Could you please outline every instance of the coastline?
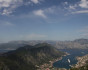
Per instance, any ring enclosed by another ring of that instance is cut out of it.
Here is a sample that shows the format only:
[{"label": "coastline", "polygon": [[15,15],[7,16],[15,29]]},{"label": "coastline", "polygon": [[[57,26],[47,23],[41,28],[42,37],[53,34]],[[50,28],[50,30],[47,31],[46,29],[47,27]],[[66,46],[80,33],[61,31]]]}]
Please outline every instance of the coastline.
[{"label": "coastline", "polygon": [[76,64],[70,67],[74,68],[78,68],[86,65],[86,61],[88,61],[88,53],[87,55],[79,57],[76,57],[77,61],[78,60],[77,64]]},{"label": "coastline", "polygon": [[39,69],[36,70],[51,70],[55,68],[53,65],[54,62],[61,60],[63,56],[62,57],[55,59],[51,61],[48,62],[50,63],[44,63],[43,65],[37,66],[35,66]]},{"label": "coastline", "polygon": [[53,62],[54,63],[58,61],[62,60],[62,58],[68,55],[71,55],[69,53],[65,52],[65,55],[62,56],[56,59],[49,61],[49,63],[44,63],[43,65],[37,66],[37,65],[35,66],[39,69],[36,70],[58,70],[56,69],[63,70],[68,70],[64,68],[57,68],[53,66]]},{"label": "coastline", "polygon": [[[62,56],[61,59],[60,59],[56,61],[52,63],[54,63],[58,61],[62,60],[62,58],[68,55],[71,55],[69,53],[65,52],[65,55]],[[62,70],[68,70],[65,68],[57,68],[53,66],[54,70],[59,70],[57,69]]]}]

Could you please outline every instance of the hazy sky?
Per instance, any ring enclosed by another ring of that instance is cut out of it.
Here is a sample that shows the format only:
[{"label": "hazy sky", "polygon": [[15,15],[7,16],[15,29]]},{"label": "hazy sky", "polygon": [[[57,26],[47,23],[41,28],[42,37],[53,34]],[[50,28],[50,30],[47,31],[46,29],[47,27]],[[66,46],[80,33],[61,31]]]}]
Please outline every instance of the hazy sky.
[{"label": "hazy sky", "polygon": [[88,0],[0,0],[0,42],[5,42],[13,40],[72,40],[80,38],[88,38]]}]

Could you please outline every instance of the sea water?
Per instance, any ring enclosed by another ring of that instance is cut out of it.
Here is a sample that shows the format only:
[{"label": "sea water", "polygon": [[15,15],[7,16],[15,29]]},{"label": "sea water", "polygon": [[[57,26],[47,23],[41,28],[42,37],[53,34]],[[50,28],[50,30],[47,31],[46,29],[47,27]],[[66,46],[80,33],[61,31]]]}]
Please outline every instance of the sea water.
[{"label": "sea water", "polygon": [[[54,67],[59,68],[64,68],[68,69],[72,67],[70,66],[73,65],[77,63],[77,61],[76,57],[79,56],[83,56],[87,54],[88,54],[88,49],[62,49],[64,50],[59,50],[61,51],[69,53],[71,55],[63,56],[62,60],[58,61],[53,64]],[[70,61],[71,62],[68,62],[68,58]]]}]

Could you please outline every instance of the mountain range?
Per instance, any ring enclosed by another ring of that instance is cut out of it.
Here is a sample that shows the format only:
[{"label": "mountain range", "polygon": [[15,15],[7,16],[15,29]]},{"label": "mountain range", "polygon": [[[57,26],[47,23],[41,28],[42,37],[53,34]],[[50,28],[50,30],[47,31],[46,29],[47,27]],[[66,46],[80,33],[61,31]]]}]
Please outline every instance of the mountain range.
[{"label": "mountain range", "polygon": [[88,39],[77,39],[73,41],[59,41],[45,40],[46,41],[42,40],[37,40],[23,41],[13,41],[6,43],[1,43],[0,45],[0,49],[5,49],[9,50],[16,49],[23,46],[28,45],[32,45],[33,46],[39,43],[47,43],[52,45],[59,49],[88,49]]}]

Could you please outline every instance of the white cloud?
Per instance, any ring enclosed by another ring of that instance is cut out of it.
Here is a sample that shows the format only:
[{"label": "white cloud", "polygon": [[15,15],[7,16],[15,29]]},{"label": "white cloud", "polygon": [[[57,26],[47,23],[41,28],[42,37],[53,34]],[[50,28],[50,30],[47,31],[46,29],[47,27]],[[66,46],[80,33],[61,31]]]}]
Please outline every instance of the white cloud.
[{"label": "white cloud", "polygon": [[[0,12],[2,15],[8,15],[12,13],[13,10],[14,12],[14,8],[15,9],[23,4],[23,0],[0,0]],[[2,8],[4,10],[1,11]]]},{"label": "white cloud", "polygon": [[32,2],[36,4],[39,3],[39,0],[31,0]]},{"label": "white cloud", "polygon": [[11,6],[15,8],[17,6],[23,3],[23,0],[0,0],[0,8],[10,8]]},{"label": "white cloud", "polygon": [[68,2],[64,2],[65,5],[68,5]]},{"label": "white cloud", "polygon": [[66,6],[65,9],[67,9],[70,14],[79,14],[88,13],[88,0],[79,0],[81,1],[74,3],[76,4],[69,4],[67,8]]},{"label": "white cloud", "polygon": [[88,0],[81,0],[79,6],[82,8],[88,8]]},{"label": "white cloud", "polygon": [[32,5],[32,3],[36,4],[41,3],[39,2],[44,0],[27,0],[29,1],[21,0],[0,0],[0,14],[3,15],[8,15],[14,12],[16,8],[17,8],[23,5]]},{"label": "white cloud", "polygon": [[72,7],[77,8],[78,8],[78,7],[82,9],[83,7],[84,9],[88,8],[88,0],[80,0],[80,1],[76,3],[73,5],[69,5],[69,7],[74,8]]},{"label": "white cloud", "polygon": [[69,9],[71,9],[75,10],[76,9],[76,5],[72,6],[71,4],[69,7]]},{"label": "white cloud", "polygon": [[61,11],[59,9],[61,8],[57,6],[53,6],[48,8],[47,8],[44,10],[45,12],[50,14],[51,13],[56,14],[56,12]]},{"label": "white cloud", "polygon": [[2,13],[2,15],[8,15],[12,13],[12,11],[10,10],[4,9]]},{"label": "white cloud", "polygon": [[33,12],[35,15],[40,16],[44,18],[46,18],[46,15],[45,15],[43,10],[39,9],[41,10],[37,10]]},{"label": "white cloud", "polygon": [[79,14],[84,13],[88,13],[88,10],[80,10],[82,11],[77,11],[71,13],[73,14]]}]

